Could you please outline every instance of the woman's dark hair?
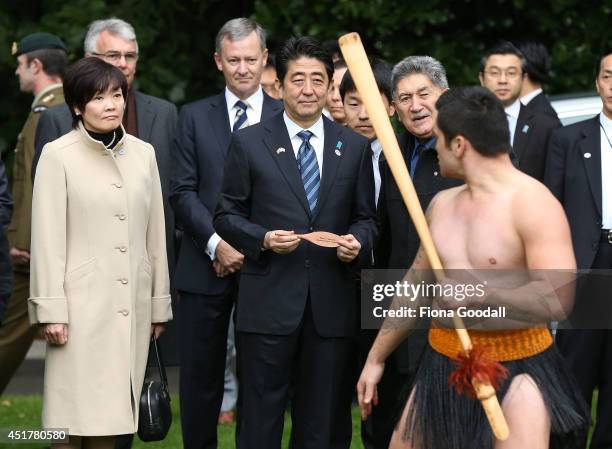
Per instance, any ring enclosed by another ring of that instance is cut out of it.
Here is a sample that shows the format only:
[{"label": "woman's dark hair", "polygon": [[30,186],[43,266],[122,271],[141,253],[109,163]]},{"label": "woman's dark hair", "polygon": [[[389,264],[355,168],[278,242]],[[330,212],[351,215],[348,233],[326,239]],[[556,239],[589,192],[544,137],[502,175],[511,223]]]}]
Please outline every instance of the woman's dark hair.
[{"label": "woman's dark hair", "polygon": [[70,67],[66,73],[63,84],[64,94],[65,100],[73,119],[73,127],[77,126],[80,119],[75,111],[75,107],[82,112],[85,108],[85,106],[96,94],[105,92],[109,90],[121,89],[124,99],[127,98],[127,80],[123,73],[116,67],[96,57],[87,57],[77,61]]},{"label": "woman's dark hair", "polygon": [[472,145],[477,152],[486,157],[490,157],[510,152],[510,135],[505,112],[502,104],[492,92],[485,88],[479,87],[462,87],[449,90],[443,93],[437,101],[436,106],[438,112],[437,125],[443,134],[447,144],[458,135],[464,136]]},{"label": "woman's dark hair", "polygon": [[323,63],[328,77],[329,82],[333,78],[334,66],[330,53],[315,39],[307,36],[297,38],[293,37],[287,40],[277,54],[276,59],[276,65],[277,77],[282,85],[288,69],[289,62],[294,61],[302,57],[315,59]]}]

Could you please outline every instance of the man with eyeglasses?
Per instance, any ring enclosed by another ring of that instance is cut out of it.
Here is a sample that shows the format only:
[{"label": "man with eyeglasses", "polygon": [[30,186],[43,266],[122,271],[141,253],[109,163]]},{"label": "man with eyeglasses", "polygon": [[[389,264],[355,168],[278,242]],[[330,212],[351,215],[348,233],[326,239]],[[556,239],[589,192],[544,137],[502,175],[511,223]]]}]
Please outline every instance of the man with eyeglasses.
[{"label": "man with eyeglasses", "polygon": [[505,109],[510,135],[510,142],[512,149],[511,157],[513,161],[521,171],[541,181],[543,180],[548,142],[553,129],[559,127],[560,123],[551,116],[525,107],[520,102],[521,89],[525,75],[526,62],[524,56],[511,42],[503,41],[489,49],[481,59],[479,78],[481,85],[492,91],[502,103]]}]

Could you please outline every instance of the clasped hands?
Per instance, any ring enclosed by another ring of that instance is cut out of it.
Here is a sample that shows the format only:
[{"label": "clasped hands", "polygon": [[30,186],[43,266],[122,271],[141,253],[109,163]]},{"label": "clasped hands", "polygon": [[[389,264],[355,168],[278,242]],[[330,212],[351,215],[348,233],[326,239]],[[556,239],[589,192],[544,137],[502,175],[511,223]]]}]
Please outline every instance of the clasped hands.
[{"label": "clasped hands", "polygon": [[220,240],[216,248],[215,254],[215,258],[213,261],[213,268],[217,276],[221,278],[240,270],[244,261],[244,255],[236,250],[224,240]]},{"label": "clasped hands", "polygon": [[[271,250],[279,254],[286,254],[290,253],[296,249],[300,243],[300,238],[296,235],[294,231],[278,230],[273,230],[266,233],[263,244],[264,248]],[[361,248],[360,242],[351,234],[341,236],[338,240],[337,256],[340,261],[348,263],[354,260],[358,255]]]}]

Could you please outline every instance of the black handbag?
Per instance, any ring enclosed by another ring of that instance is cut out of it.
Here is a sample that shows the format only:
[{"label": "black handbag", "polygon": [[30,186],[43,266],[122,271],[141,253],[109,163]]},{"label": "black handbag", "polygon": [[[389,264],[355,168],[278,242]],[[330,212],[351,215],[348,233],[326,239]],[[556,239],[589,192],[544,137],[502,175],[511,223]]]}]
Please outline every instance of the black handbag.
[{"label": "black handbag", "polygon": [[153,335],[151,341],[151,345],[159,372],[160,381],[145,379],[140,399],[140,405],[138,429],[138,436],[144,442],[160,441],[166,437],[172,422],[172,413],[170,403],[171,399],[168,390],[168,385],[166,373],[157,339]]}]

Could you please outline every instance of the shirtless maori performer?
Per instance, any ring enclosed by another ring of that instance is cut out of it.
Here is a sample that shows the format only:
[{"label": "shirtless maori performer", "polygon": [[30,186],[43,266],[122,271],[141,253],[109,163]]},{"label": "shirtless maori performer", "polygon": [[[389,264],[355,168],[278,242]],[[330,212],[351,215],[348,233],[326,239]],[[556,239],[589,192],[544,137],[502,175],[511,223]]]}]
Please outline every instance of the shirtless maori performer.
[{"label": "shirtless maori performer", "polygon": [[[503,107],[491,93],[479,86],[446,91],[437,102],[436,148],[443,176],[464,179],[465,185],[439,192],[430,205],[427,216],[433,239],[445,269],[574,270],[575,262],[568,224],[561,206],[543,184],[515,169],[509,158],[509,132]],[[562,315],[562,310],[531,300],[520,292],[538,293],[538,281],[533,281],[528,289],[489,289],[488,295],[500,304],[511,304],[514,309],[540,323],[510,330],[470,331],[474,347],[486,348],[488,357],[504,366],[507,375],[499,386],[497,393],[510,429],[510,438],[504,441],[495,440],[479,402],[458,393],[448,383],[461,350],[455,332],[434,322],[429,334],[429,342],[405,407],[391,440],[390,449],[482,449],[540,449],[572,447],[579,433],[587,425],[586,408],[555,346],[545,323]],[[367,417],[377,402],[376,386],[382,376],[385,359],[410,332],[410,318],[406,326],[383,326],[371,350],[357,385],[362,418]],[[431,268],[421,247],[407,277],[419,282],[419,274]]]}]

